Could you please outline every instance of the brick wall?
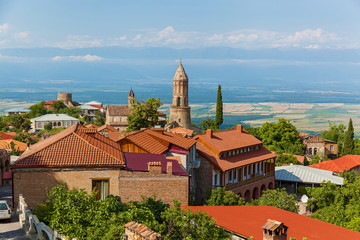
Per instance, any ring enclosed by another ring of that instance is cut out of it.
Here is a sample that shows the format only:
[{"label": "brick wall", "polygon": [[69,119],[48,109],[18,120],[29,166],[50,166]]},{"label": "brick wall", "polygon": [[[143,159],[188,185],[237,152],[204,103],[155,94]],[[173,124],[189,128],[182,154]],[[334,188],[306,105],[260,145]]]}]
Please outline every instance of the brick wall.
[{"label": "brick wall", "polygon": [[196,178],[195,180],[196,182],[195,201],[198,203],[204,203],[205,201],[205,195],[207,191],[211,190],[212,186],[212,177],[213,165],[207,160],[199,155],[198,159],[200,162],[200,166],[199,168],[195,168],[194,171]]},{"label": "brick wall", "polygon": [[14,206],[17,206],[18,195],[22,194],[30,208],[34,208],[39,203],[46,199],[46,189],[49,189],[59,184],[66,184],[69,189],[76,188],[84,188],[89,194],[92,190],[92,180],[101,179],[108,179],[109,183],[109,194],[120,196],[124,202],[132,200],[141,200],[141,196],[153,196],[154,194],[165,202],[170,204],[175,198],[180,200],[183,205],[187,205],[188,201],[188,177],[184,177],[168,174],[145,172],[132,172],[111,168],[107,169],[101,168],[79,168],[57,169],[50,169],[41,168],[37,169],[13,169],[14,189]]}]

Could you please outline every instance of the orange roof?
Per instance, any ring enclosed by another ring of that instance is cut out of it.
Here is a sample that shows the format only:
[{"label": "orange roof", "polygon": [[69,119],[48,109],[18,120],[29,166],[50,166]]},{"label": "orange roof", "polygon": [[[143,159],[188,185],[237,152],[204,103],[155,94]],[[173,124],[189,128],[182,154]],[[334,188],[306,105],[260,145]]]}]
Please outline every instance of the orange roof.
[{"label": "orange roof", "polygon": [[237,129],[234,129],[216,132],[212,132],[212,137],[209,137],[208,134],[200,134],[195,137],[198,141],[209,145],[219,153],[224,151],[228,151],[254,145],[263,143],[255,137],[243,130],[238,129],[243,127],[238,125]]},{"label": "orange roof", "polygon": [[166,141],[172,144],[188,150],[191,147],[195,144],[196,144],[196,141],[194,139],[190,138],[186,138],[181,136],[177,134],[171,133],[169,132],[159,131],[155,128],[149,128],[150,129],[146,129],[144,132],[149,134],[156,139],[163,140],[161,141]]},{"label": "orange roof", "polygon": [[17,141],[12,139],[7,139],[3,140],[0,140],[0,149],[11,149],[10,145],[13,141],[15,145],[15,149],[19,149],[21,151],[19,152],[24,152],[27,148],[27,144],[22,142]]},{"label": "orange roof", "polygon": [[196,146],[197,153],[201,155],[209,161],[219,169],[223,171],[224,171],[235,168],[254,163],[265,160],[274,158],[277,156],[276,155],[262,146],[257,150],[232,156],[225,158],[220,159],[220,158],[216,156],[202,144],[198,142]]},{"label": "orange roof", "polygon": [[112,140],[113,141],[117,142],[124,138],[128,135],[129,135],[129,133],[121,132],[108,132],[108,138]]},{"label": "orange roof", "polygon": [[99,127],[93,124],[89,124],[84,126],[87,128],[95,128],[95,129],[99,128]]},{"label": "orange roof", "polygon": [[281,222],[288,227],[287,236],[298,239],[305,237],[311,240],[317,240],[334,239],[349,240],[360,239],[360,233],[341,227],[315,219],[280,209],[270,206],[187,206],[181,208],[186,208],[196,212],[198,210],[206,213],[214,218],[217,225],[223,227],[229,231],[245,237],[253,236],[254,240],[263,240],[263,231],[262,226],[266,223],[268,219],[273,219]]},{"label": "orange roof", "polygon": [[120,167],[125,165],[123,154],[121,151],[120,145],[103,136],[98,133],[86,128],[79,124],[75,124],[67,129],[34,145],[28,150],[23,153],[20,157],[12,166],[12,168],[37,167],[101,167],[116,166]]},{"label": "orange roof", "polygon": [[187,129],[182,127],[177,127],[167,130],[171,133],[174,133],[182,135],[184,137],[192,137],[192,135],[194,131],[194,130]]},{"label": "orange roof", "polygon": [[104,109],[104,107],[100,105],[90,105],[90,106],[101,109]]},{"label": "orange roof", "polygon": [[50,105],[54,103],[55,101],[56,103],[56,100],[52,100],[50,101],[44,102],[44,105]]},{"label": "orange roof", "polygon": [[109,125],[106,124],[102,126],[97,128],[97,131],[100,132],[106,129],[107,130],[111,132],[119,132],[118,130],[113,127]]},{"label": "orange roof", "polygon": [[318,163],[310,165],[307,166],[310,167],[337,172],[342,172],[345,170],[349,170],[355,167],[360,165],[360,155],[345,155],[341,157],[334,160],[331,160]]}]

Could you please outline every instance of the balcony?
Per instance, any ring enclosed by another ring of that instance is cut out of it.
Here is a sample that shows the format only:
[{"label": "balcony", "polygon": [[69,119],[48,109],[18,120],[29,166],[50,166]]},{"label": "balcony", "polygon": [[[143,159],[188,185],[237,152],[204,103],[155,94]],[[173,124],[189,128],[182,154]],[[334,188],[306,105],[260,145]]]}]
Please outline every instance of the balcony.
[{"label": "balcony", "polygon": [[243,186],[257,182],[262,180],[265,179],[272,177],[275,175],[275,171],[271,171],[273,172],[269,172],[264,175],[260,175],[258,176],[252,177],[249,179],[245,180],[235,183],[230,183],[227,185],[225,187],[226,190],[229,191],[239,188]]}]

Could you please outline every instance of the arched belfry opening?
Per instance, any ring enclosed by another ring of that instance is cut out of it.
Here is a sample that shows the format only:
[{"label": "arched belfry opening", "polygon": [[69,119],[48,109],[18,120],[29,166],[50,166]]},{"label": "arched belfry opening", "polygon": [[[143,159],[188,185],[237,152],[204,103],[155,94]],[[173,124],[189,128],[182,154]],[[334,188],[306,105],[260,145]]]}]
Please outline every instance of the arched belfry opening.
[{"label": "arched belfry opening", "polygon": [[170,108],[170,123],[175,121],[182,127],[190,129],[191,127],[191,123],[190,108],[188,105],[188,78],[186,73],[183,67],[181,61],[174,76],[173,81],[173,90],[172,105]]}]

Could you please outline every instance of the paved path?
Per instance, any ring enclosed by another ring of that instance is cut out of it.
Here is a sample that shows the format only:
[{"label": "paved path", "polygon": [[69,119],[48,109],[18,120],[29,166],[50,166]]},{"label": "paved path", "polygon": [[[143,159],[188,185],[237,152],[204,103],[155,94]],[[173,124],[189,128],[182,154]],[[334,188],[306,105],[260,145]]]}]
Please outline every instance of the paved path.
[{"label": "paved path", "polygon": [[[12,212],[11,222],[9,222],[5,220],[0,220],[0,240],[23,240],[28,239],[25,235],[24,231],[20,228],[20,225],[15,211]],[[0,200],[6,200],[9,202],[7,203],[12,203],[12,190],[10,185],[10,187],[6,187],[0,186]]]}]

